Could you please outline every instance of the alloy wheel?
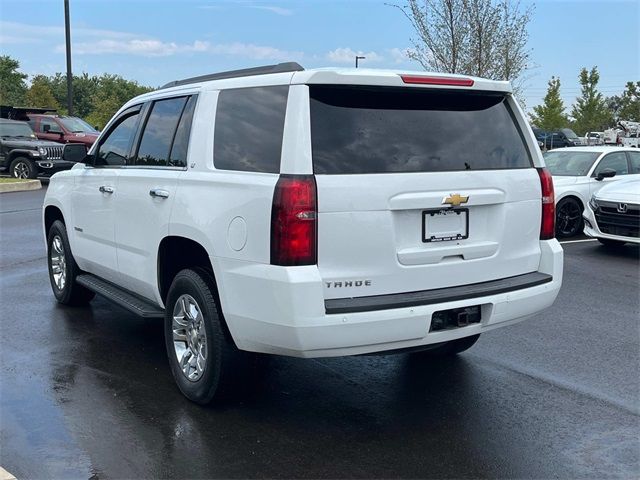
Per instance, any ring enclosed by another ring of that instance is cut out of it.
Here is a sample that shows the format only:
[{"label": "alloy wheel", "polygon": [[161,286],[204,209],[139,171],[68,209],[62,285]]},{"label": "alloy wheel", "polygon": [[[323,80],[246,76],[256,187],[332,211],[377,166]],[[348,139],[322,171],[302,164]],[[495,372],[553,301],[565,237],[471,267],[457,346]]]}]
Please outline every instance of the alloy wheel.
[{"label": "alloy wheel", "polygon": [[24,179],[28,179],[29,177],[29,167],[25,162],[21,161],[14,166],[14,177],[17,178]]},{"label": "alloy wheel", "polygon": [[207,351],[207,338],[204,318],[201,310],[195,299],[187,294],[182,294],[174,305],[172,327],[174,351],[181,371],[188,380],[195,382],[203,376],[206,367]]},{"label": "alloy wheel", "polygon": [[66,257],[62,240],[59,235],[55,235],[51,244],[50,253],[51,270],[54,282],[57,288],[61,291],[65,288],[67,272]]},{"label": "alloy wheel", "polygon": [[564,236],[571,236],[576,234],[579,227],[582,213],[578,203],[571,201],[562,203],[557,213],[557,229],[558,233]]}]

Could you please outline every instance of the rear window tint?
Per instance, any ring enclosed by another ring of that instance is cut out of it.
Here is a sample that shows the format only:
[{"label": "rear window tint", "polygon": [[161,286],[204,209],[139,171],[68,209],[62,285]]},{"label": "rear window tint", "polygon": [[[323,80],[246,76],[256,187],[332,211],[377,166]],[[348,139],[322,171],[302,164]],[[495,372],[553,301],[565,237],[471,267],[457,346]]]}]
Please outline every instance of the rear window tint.
[{"label": "rear window tint", "polygon": [[277,173],[280,169],[280,162],[285,115],[288,93],[288,86],[269,86],[224,90],[220,92],[218,102],[215,125],[214,144],[214,164],[217,169]]},{"label": "rear window tint", "polygon": [[532,166],[530,155],[503,95],[482,93],[386,88],[310,86],[312,144],[314,172],[318,174],[347,174],[425,172],[473,170],[527,168]]}]

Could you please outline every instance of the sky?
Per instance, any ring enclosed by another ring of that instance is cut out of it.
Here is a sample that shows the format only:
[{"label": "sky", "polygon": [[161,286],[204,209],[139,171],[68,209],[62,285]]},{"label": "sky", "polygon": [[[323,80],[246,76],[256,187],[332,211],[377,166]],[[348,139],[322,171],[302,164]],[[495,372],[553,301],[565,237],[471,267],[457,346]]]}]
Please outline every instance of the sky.
[{"label": "sky", "polygon": [[[388,3],[403,3],[391,0],[70,0],[73,72],[94,74],[111,73],[151,86],[159,86],[171,80],[220,71],[295,60],[307,68],[353,65],[356,53],[366,57],[360,64],[369,68],[388,68],[400,70],[421,70],[420,65],[407,59],[405,53],[414,34],[407,19]],[[621,93],[626,82],[640,80],[640,0],[521,0],[525,7],[533,3],[535,9],[529,28],[529,45],[533,66],[526,74],[524,94],[528,110],[541,102],[551,76],[560,77],[562,86],[561,93],[568,107],[579,94],[578,74],[581,68],[597,66],[600,73],[600,91],[607,96]],[[23,72],[32,75],[65,72],[63,0],[0,0],[0,53],[18,59]]]}]

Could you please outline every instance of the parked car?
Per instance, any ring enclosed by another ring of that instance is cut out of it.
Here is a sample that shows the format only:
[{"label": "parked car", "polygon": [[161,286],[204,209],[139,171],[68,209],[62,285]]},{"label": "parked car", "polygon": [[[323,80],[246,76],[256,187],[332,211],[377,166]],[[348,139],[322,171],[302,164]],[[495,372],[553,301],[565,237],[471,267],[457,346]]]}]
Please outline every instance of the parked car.
[{"label": "parked car", "polygon": [[605,186],[592,196],[584,213],[585,234],[598,240],[606,246],[615,247],[628,243],[640,244],[640,178],[629,178],[624,180]]},{"label": "parked car", "polygon": [[567,148],[550,151],[544,154],[545,163],[552,175],[556,197],[556,236],[561,237],[571,237],[583,231],[582,214],[591,196],[606,184],[625,178],[640,178],[640,153],[637,149],[603,146],[597,147],[579,147]]},{"label": "parked car", "polygon": [[[327,357],[409,349],[431,349],[431,353],[452,354],[471,348],[481,333],[525,319],[554,303],[562,281],[563,251],[554,236],[553,182],[508,82],[434,74],[342,69],[305,70],[291,63],[174,81],[157,91],[131,99],[115,114],[81,165],[53,176],[44,200],[44,219],[52,294],[63,304],[86,303],[97,293],[144,317],[164,317],[166,347],[172,374],[185,397],[203,404],[231,388],[251,352],[308,357]],[[466,131],[465,135],[451,143],[450,131]]]},{"label": "parked car", "polygon": [[48,176],[59,171],[71,168],[75,162],[64,161],[61,157],[63,148],[60,144],[48,141],[38,140],[30,126],[25,122],[4,119],[0,119],[0,168],[13,177],[28,179],[32,179],[38,176]]},{"label": "parked car", "polygon": [[583,143],[588,146],[597,146],[604,145],[604,139],[605,135],[604,132],[586,132]]},{"label": "parked car", "polygon": [[546,149],[549,150],[556,148],[560,148],[577,146],[581,146],[585,144],[584,140],[579,137],[569,128],[564,128],[562,129],[546,132],[543,139],[541,139],[544,143]]},{"label": "parked car", "polygon": [[29,122],[39,139],[48,140],[60,143],[82,143],[90,147],[99,136],[99,132],[93,127],[79,117],[69,116],[38,114],[28,114]]}]

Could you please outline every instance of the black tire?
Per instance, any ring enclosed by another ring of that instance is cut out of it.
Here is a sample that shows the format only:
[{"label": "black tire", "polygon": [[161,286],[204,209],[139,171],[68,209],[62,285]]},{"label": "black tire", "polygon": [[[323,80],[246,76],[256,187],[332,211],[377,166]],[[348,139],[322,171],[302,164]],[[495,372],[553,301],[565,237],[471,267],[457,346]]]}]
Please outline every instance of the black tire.
[{"label": "black tire", "polygon": [[598,238],[597,240],[604,246],[608,248],[613,248],[611,249],[619,248],[625,245],[626,242],[621,241],[617,240]]},{"label": "black tire", "polygon": [[[56,220],[50,228],[47,235],[47,253],[49,277],[53,293],[57,301],[62,304],[74,306],[83,305],[89,302],[95,295],[95,293],[76,283],[75,279],[81,272],[73,257],[67,235],[65,224],[61,220]],[[64,280],[60,282],[59,275],[64,275]]]},{"label": "black tire", "polygon": [[16,157],[11,163],[9,169],[10,176],[16,178],[31,179],[35,179],[37,176],[37,167],[35,163],[31,160],[25,157]]},{"label": "black tire", "polygon": [[[209,271],[198,269],[183,269],[174,278],[167,296],[165,320],[165,343],[169,362],[173,376],[182,394],[193,402],[204,405],[216,400],[227,399],[238,390],[238,380],[247,370],[250,360],[249,355],[237,349],[225,328],[224,321],[217,301],[215,281]],[[178,301],[182,299],[189,301],[189,297],[196,302],[197,314],[194,318],[183,316],[182,320],[187,326],[183,328],[176,323],[176,330],[184,339],[176,342],[184,350],[181,359],[174,344],[174,316],[179,317],[182,311]],[[193,356],[195,351],[205,352],[204,361],[199,362],[204,367],[200,370],[195,366],[189,367],[193,358],[197,365],[200,355]],[[206,336],[204,349],[200,350],[202,343],[201,337],[202,327]],[[181,360],[188,372],[192,372],[193,378],[189,379],[181,366]],[[192,343],[187,344],[187,336]],[[198,345],[193,345],[194,340]]]},{"label": "black tire", "polygon": [[583,231],[584,227],[583,219],[582,217],[583,209],[578,200],[572,197],[568,197],[561,200],[556,207],[556,237],[563,238],[573,237]]}]

